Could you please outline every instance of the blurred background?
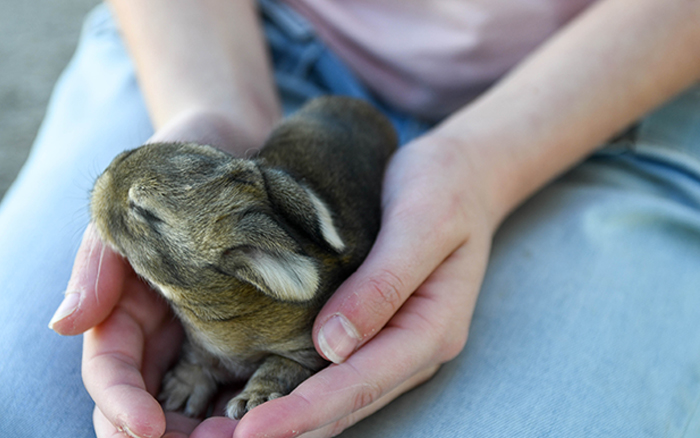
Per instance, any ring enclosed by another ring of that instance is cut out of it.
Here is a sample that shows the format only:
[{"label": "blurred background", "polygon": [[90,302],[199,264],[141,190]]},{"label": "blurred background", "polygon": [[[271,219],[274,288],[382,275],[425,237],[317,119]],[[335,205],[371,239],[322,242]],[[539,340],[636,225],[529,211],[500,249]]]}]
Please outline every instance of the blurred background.
[{"label": "blurred background", "polygon": [[43,117],[53,86],[75,50],[83,18],[100,0],[0,0],[0,199],[16,176],[25,160]]}]

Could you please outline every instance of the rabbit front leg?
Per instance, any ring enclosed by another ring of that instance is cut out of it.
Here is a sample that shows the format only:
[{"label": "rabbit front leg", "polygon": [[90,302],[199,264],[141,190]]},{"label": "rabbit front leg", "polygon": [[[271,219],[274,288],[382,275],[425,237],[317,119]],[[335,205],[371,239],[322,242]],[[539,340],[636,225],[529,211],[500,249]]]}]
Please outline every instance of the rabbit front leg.
[{"label": "rabbit front leg", "polygon": [[270,400],[287,395],[302,382],[313,374],[315,370],[310,369],[293,360],[277,355],[269,355],[251,377],[241,393],[229,401],[226,408],[226,415],[231,418],[241,419],[243,415],[255,407]]},{"label": "rabbit front leg", "polygon": [[203,350],[194,346],[187,339],[183,345],[180,360],[163,378],[159,399],[165,410],[170,411],[182,410],[187,415],[191,417],[197,417],[204,414],[217,390],[219,373],[218,360]]}]

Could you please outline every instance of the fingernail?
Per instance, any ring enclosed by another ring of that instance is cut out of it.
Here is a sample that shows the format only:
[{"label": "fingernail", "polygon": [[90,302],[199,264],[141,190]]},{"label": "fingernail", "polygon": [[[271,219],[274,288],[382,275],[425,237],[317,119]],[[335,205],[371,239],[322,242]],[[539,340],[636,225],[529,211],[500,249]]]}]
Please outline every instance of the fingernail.
[{"label": "fingernail", "polygon": [[319,332],[318,339],[319,348],[326,357],[334,363],[342,363],[355,349],[359,343],[360,337],[357,331],[350,321],[341,314],[337,314],[326,322]]},{"label": "fingernail", "polygon": [[64,299],[56,311],[49,324],[49,328],[53,330],[56,323],[62,320],[73,313],[78,307],[80,300],[80,293],[76,292],[66,292]]},{"label": "fingernail", "polygon": [[117,429],[124,434],[132,438],[141,438],[141,437],[133,432],[125,425],[122,425],[117,428]]}]

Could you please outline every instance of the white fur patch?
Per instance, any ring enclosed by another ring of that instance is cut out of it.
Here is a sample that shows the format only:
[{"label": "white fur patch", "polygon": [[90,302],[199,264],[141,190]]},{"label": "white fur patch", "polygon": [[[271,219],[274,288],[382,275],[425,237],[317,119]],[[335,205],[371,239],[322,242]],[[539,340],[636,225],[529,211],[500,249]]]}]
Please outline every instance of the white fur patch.
[{"label": "white fur patch", "polygon": [[158,284],[153,283],[154,286],[158,289],[160,293],[168,299],[172,301],[174,301],[176,294],[172,291],[170,287],[165,286]]},{"label": "white fur patch", "polygon": [[340,237],[334,224],[329,210],[325,204],[311,190],[307,189],[306,190],[317,212],[321,228],[322,235],[328,244],[337,251],[341,252],[345,249],[345,245],[341,237]]},{"label": "white fur patch", "polygon": [[319,284],[319,275],[316,268],[309,258],[295,254],[287,254],[273,255],[258,251],[249,261],[249,266],[255,270],[263,284],[255,284],[262,290],[271,293],[279,299],[287,301],[306,301],[313,298]]}]

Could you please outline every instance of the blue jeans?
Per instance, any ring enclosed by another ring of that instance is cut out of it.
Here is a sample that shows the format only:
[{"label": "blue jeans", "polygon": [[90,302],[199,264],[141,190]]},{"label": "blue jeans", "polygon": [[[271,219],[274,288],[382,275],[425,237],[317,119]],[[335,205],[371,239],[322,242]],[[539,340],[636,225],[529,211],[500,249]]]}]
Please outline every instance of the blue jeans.
[{"label": "blue jeans", "polygon": [[[344,433],[346,437],[699,437],[700,425],[700,89],[692,89],[639,123],[635,138],[613,143],[535,195],[509,218],[498,232],[465,350],[432,379]],[[133,69],[107,8],[100,6],[88,17],[77,53],[57,85],[30,158],[0,207],[0,353],[0,437],[93,437],[91,414],[94,405],[82,386],[80,374],[81,338],[61,338],[45,327],[62,298],[82,232],[88,221],[88,192],[95,178],[119,151],[139,145],[153,133]],[[388,114],[406,142],[430,126],[377,102],[348,69],[319,42],[306,22],[273,1],[261,1],[268,40],[273,54],[277,81],[286,111],[291,111],[311,96],[329,93],[347,94],[371,100]]]}]

